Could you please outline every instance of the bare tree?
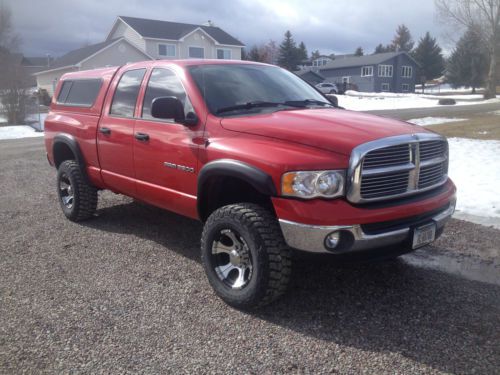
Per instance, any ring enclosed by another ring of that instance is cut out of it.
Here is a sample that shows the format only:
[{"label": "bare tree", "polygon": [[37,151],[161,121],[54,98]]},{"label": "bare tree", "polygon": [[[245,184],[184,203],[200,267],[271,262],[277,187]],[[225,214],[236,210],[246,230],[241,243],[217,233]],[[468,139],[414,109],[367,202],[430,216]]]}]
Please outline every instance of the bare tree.
[{"label": "bare tree", "polygon": [[2,2],[0,6],[0,94],[2,107],[2,111],[6,114],[8,123],[11,124],[19,124],[23,123],[26,115],[27,85],[27,74],[21,63],[22,56],[13,52],[18,50],[20,43],[20,37],[13,31],[10,8],[5,7]]},{"label": "bare tree", "polygon": [[500,0],[435,0],[436,6],[440,17],[445,20],[451,21],[452,25],[467,30],[473,30],[484,43],[488,51],[489,63],[489,67],[484,98],[488,99],[496,96],[496,81],[497,59],[500,37]]}]

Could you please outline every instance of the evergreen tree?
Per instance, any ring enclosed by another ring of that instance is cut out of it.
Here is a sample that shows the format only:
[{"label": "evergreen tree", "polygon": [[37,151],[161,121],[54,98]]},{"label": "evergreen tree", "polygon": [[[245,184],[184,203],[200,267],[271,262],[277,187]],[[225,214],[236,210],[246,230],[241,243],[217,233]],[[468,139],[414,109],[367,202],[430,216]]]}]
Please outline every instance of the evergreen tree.
[{"label": "evergreen tree", "polygon": [[392,47],[394,51],[402,51],[409,52],[413,49],[414,43],[410,32],[408,28],[403,24],[402,24],[397,27],[396,34],[392,42]]},{"label": "evergreen tree", "polygon": [[468,29],[458,42],[452,54],[447,63],[446,68],[447,71],[446,76],[448,82],[455,86],[464,86],[471,87],[474,94],[475,89],[483,84],[487,76],[489,63],[487,49],[481,39],[475,31]]},{"label": "evergreen tree", "polygon": [[298,55],[299,61],[306,60],[308,57],[308,53],[305,45],[304,42],[302,42],[299,44],[298,51]]},{"label": "evergreen tree", "polygon": [[428,80],[440,77],[443,73],[445,67],[441,49],[437,43],[435,38],[432,38],[429,32],[427,32],[424,37],[420,39],[418,45],[412,54],[414,58],[421,66],[421,74]]},{"label": "evergreen tree", "polygon": [[318,50],[316,50],[312,52],[311,57],[312,60],[319,58],[321,55],[320,51]]},{"label": "evergreen tree", "polygon": [[247,60],[251,61],[260,62],[264,62],[264,56],[262,56],[261,49],[256,45],[254,45],[250,50],[247,55]]},{"label": "evergreen tree", "polygon": [[394,47],[392,45],[388,45],[384,46],[383,44],[379,44],[375,49],[374,54],[384,53],[388,52],[392,52],[394,51]]},{"label": "evergreen tree", "polygon": [[278,64],[282,67],[292,71],[296,70],[297,65],[299,61],[299,56],[298,49],[290,31],[287,31],[284,36],[283,40],[279,47],[280,51],[278,59]]},{"label": "evergreen tree", "polygon": [[355,51],[354,55],[357,56],[363,56],[364,54],[364,52],[361,46],[359,47],[355,50]]}]

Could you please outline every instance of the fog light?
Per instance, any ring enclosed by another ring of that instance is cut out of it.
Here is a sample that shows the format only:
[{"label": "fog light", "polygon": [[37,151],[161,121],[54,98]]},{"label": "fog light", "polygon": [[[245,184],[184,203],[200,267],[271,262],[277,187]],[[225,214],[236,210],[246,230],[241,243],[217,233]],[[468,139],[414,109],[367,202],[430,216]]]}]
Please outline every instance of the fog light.
[{"label": "fog light", "polygon": [[334,249],[338,246],[340,239],[340,232],[333,232],[326,236],[325,241],[325,246],[329,249]]}]

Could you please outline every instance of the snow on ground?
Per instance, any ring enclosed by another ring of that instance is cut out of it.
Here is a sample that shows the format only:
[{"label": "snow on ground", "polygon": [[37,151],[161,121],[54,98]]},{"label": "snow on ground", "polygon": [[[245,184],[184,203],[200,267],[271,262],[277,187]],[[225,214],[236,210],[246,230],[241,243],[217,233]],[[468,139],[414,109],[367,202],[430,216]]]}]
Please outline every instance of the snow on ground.
[{"label": "snow on ground", "polygon": [[44,122],[47,115],[47,113],[42,113],[38,114],[32,114],[27,116],[26,119],[26,123],[28,123],[37,130],[42,131],[44,130]]},{"label": "snow on ground", "polygon": [[440,124],[447,123],[457,122],[461,121],[465,121],[468,119],[456,118],[455,118],[433,117],[423,117],[425,118],[411,119],[407,121],[416,125],[424,126]]},{"label": "snow on ground", "polygon": [[480,140],[460,138],[449,138],[450,160],[449,175],[457,187],[457,215],[459,218],[461,214],[474,216],[500,219],[500,196],[499,192],[500,180],[500,141],[488,140]]},{"label": "snow on ground", "polygon": [[0,140],[13,139],[25,138],[32,137],[40,137],[45,134],[42,132],[36,132],[32,127],[24,125],[19,125],[15,126],[0,126]]},{"label": "snow on ground", "polygon": [[438,103],[439,99],[453,98],[457,100],[455,106],[488,103],[500,103],[500,98],[497,98],[484,101],[481,95],[452,95],[450,96],[424,95],[413,93],[368,93],[352,91],[347,91],[345,95],[337,95],[339,105],[349,110],[359,111],[378,110],[397,109],[420,108],[428,108],[440,106]]}]

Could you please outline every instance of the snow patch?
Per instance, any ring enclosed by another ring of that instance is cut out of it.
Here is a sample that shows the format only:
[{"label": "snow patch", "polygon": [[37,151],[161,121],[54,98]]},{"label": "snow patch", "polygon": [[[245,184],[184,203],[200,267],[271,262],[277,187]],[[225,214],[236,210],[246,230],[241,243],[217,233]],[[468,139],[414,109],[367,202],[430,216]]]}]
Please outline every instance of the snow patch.
[{"label": "snow patch", "polygon": [[468,119],[455,118],[433,117],[424,117],[426,118],[411,119],[407,121],[416,125],[424,126],[440,124],[447,123],[465,121]]},{"label": "snow patch", "polygon": [[500,180],[500,141],[488,140],[479,140],[460,138],[448,138],[450,154],[449,176],[453,180],[457,187],[457,217],[461,214],[493,218],[500,218],[500,196],[499,192]]},{"label": "snow patch", "polygon": [[399,109],[420,108],[447,107],[438,104],[440,99],[453,98],[457,100],[455,106],[481,104],[490,103],[500,103],[500,98],[496,98],[488,100],[482,100],[482,95],[466,95],[448,96],[426,95],[411,93],[374,93],[358,92],[349,90],[343,95],[337,95],[339,105],[349,110],[360,111]]},{"label": "snow patch", "polygon": [[34,137],[43,137],[45,133],[41,132],[36,132],[32,127],[23,125],[16,126],[0,126],[0,140],[13,139],[25,138]]}]

